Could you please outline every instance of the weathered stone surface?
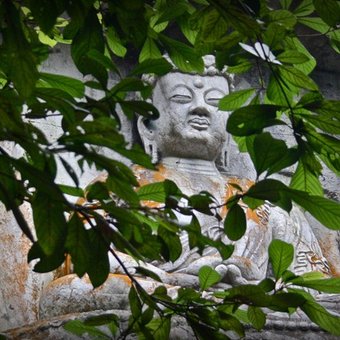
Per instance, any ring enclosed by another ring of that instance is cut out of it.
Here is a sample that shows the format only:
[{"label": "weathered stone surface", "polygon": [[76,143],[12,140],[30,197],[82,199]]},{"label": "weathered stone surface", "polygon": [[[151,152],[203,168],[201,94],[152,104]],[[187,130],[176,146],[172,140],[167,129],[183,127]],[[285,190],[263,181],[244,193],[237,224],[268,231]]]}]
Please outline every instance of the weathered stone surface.
[{"label": "weathered stone surface", "polygon": [[[4,330],[32,322],[37,319],[37,303],[44,281],[39,274],[31,273],[32,266],[26,265],[26,259],[29,243],[22,235],[11,215],[6,213],[1,206],[0,215],[0,224],[2,229],[0,253],[3,260],[0,269],[1,292],[0,297],[0,330]],[[319,240],[323,253],[330,261],[334,268],[334,272],[340,273],[340,269],[338,253],[339,247],[339,238],[337,232],[328,230],[312,221],[313,230]],[[242,177],[253,178],[254,171],[247,155],[239,153],[231,138],[228,142],[229,159],[227,174],[238,175]],[[303,330],[295,330],[294,336],[277,326],[271,328],[267,327],[264,332],[259,334],[251,333],[254,339],[270,339],[288,337],[307,339],[323,339],[324,334],[314,330],[311,326],[301,326],[302,329],[308,330],[308,334]],[[335,98],[339,96],[340,87],[339,78],[332,68],[330,73],[318,71],[314,77],[321,86],[326,96]],[[45,66],[45,70],[59,72],[63,70],[66,75],[79,75],[71,65],[67,50],[55,53]],[[19,339],[39,338],[41,330],[49,332],[58,328],[59,317],[51,322],[45,321],[36,326],[23,330],[13,331],[14,337]],[[327,172],[324,183],[330,197],[339,198],[339,178],[333,175],[329,177]],[[44,131],[53,139],[58,137],[59,120],[40,121]],[[91,168],[86,177],[82,178],[81,182],[85,184],[96,175],[96,171]],[[125,133],[131,138],[131,124],[124,124]],[[89,293],[89,285],[85,281],[83,289]],[[53,339],[52,333],[43,333],[42,340],[50,337],[45,334],[50,334]],[[58,177],[62,182],[63,176],[58,169]],[[50,305],[49,309],[53,310],[56,305]],[[323,65],[328,66],[333,64],[328,62]],[[26,215],[29,219],[29,211]],[[65,335],[58,338],[66,338]],[[33,337],[34,329],[36,333]]]}]

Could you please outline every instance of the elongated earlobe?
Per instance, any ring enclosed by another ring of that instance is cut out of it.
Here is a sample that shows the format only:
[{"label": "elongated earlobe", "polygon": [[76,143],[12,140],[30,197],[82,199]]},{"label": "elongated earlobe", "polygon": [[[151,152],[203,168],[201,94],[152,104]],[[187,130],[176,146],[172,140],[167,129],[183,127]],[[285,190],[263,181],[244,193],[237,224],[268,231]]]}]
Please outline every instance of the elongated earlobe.
[{"label": "elongated earlobe", "polygon": [[155,164],[159,161],[157,144],[155,140],[155,135],[154,130],[150,123],[147,119],[141,116],[140,116],[137,121],[137,126],[139,134],[143,143],[145,152],[149,155],[151,156],[152,163]]}]

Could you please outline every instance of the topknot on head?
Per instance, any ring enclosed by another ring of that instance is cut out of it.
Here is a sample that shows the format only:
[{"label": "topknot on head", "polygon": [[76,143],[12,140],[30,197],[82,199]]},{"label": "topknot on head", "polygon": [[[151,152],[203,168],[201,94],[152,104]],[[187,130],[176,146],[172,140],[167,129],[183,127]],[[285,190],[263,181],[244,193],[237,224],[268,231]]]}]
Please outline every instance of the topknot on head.
[{"label": "topknot on head", "polygon": [[[216,65],[216,60],[214,55],[207,55],[203,56],[204,68],[203,72],[184,72],[179,69],[173,62],[167,54],[162,56],[171,64],[173,68],[170,72],[179,72],[191,74],[196,75],[194,74],[199,74],[205,76],[222,76],[226,78],[228,82],[231,87],[234,79],[232,74],[227,73],[227,66],[223,67],[223,69],[219,70]],[[154,86],[159,77],[152,74],[145,74],[142,76],[142,80],[149,85]]]}]

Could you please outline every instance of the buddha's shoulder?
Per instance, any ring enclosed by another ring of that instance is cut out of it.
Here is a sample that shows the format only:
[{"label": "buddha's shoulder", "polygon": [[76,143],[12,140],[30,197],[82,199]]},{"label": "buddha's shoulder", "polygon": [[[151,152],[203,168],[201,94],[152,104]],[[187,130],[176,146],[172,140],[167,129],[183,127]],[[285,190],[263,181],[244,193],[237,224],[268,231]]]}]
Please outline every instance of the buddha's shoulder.
[{"label": "buddha's shoulder", "polygon": [[154,169],[150,169],[143,167],[139,165],[134,165],[133,164],[132,169],[140,185],[144,185],[149,183],[158,182],[164,181],[168,177],[167,170],[161,165],[157,165]]}]

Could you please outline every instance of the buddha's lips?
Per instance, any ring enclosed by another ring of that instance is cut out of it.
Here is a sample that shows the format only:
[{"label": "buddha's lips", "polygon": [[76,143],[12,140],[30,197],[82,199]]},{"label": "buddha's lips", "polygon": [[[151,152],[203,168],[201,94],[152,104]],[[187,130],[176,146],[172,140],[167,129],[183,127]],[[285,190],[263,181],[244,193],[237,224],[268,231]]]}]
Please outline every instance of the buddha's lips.
[{"label": "buddha's lips", "polygon": [[208,118],[206,117],[196,116],[188,120],[189,125],[198,130],[205,130],[210,126],[210,122]]}]

